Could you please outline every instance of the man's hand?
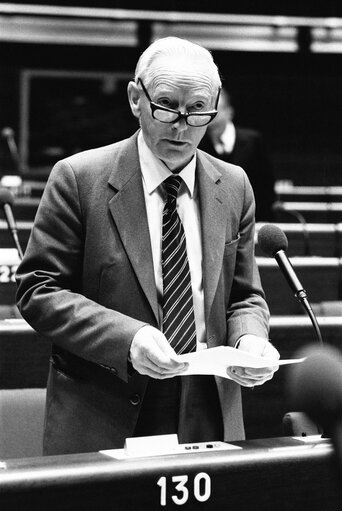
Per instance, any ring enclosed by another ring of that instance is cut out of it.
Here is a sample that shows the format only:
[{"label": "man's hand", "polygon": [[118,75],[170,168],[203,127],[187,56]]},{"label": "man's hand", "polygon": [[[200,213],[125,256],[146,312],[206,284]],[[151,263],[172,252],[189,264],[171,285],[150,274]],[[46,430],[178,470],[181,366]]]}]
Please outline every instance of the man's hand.
[{"label": "man's hand", "polygon": [[179,375],[188,367],[188,363],[179,362],[175,352],[162,332],[151,326],[147,325],[138,330],[133,339],[130,350],[130,360],[134,368],[140,373],[158,379],[163,379],[173,377]]},{"label": "man's hand", "polygon": [[[227,373],[232,380],[243,386],[249,387],[253,387],[257,385],[261,385],[272,378],[275,372],[279,369],[278,365],[269,367],[259,368],[227,367]],[[266,339],[253,335],[245,335],[240,338],[238,348],[251,354],[263,357],[277,361],[280,357],[279,353],[273,345]]]}]

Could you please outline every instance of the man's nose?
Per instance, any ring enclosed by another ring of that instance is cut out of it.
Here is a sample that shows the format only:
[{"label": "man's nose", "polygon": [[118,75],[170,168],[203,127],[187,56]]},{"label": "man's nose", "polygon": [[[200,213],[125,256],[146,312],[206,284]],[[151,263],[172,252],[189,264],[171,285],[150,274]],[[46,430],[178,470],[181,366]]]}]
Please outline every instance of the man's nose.
[{"label": "man's nose", "polygon": [[179,131],[183,131],[187,129],[187,124],[185,118],[181,118],[172,124],[172,128],[175,130],[176,129]]}]

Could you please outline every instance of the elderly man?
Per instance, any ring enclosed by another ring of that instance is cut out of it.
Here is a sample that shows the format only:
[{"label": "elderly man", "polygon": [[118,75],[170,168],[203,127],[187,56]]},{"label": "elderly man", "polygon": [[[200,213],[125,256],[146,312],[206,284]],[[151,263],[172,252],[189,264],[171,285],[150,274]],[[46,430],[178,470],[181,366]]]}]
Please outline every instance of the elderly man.
[{"label": "elderly man", "polygon": [[123,447],[125,437],[177,433],[180,442],[196,442],[210,440],[236,440],[244,438],[240,385],[254,387],[271,378],[276,367],[255,370],[227,366],[227,378],[194,375],[181,376],[186,368],[178,354],[225,345],[277,360],[279,353],[267,340],[269,315],[254,258],[254,201],[251,187],[243,170],[214,158],[196,149],[208,125],[215,116],[221,85],[218,71],[209,52],[198,45],[176,38],[165,38],[157,41],[145,50],[137,64],[135,80],[128,84],[128,97],[133,115],[139,119],[141,129],[130,138],[115,144],[74,155],[57,163],[52,171],[44,192],[24,259],[17,272],[18,286],[17,300],[21,313],[34,329],[53,343],[47,393],[44,450],[46,454],[81,452]]}]

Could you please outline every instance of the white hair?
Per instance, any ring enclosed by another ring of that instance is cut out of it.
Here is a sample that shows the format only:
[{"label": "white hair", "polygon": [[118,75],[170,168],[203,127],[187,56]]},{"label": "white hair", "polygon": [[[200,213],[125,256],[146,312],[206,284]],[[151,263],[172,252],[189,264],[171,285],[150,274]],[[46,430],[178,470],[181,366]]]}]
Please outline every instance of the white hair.
[{"label": "white hair", "polygon": [[135,82],[137,83],[139,78],[146,80],[146,85],[147,87],[150,78],[149,71],[151,65],[156,58],[160,56],[167,56],[171,57],[184,56],[184,55],[195,58],[201,57],[208,62],[208,69],[212,76],[213,82],[217,87],[221,87],[221,81],[218,69],[209,50],[197,44],[187,40],[172,36],[159,39],[153,42],[141,55],[136,66],[135,73]]}]

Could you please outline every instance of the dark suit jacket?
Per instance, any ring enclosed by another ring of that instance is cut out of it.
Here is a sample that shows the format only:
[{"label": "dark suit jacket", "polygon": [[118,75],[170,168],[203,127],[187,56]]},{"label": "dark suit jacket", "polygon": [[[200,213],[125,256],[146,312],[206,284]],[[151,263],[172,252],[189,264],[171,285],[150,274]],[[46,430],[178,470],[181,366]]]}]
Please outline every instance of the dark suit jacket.
[{"label": "dark suit jacket", "polygon": [[206,134],[201,143],[200,148],[212,155],[225,161],[242,167],[246,172],[251,183],[254,192],[256,204],[256,221],[272,221],[274,217],[272,206],[276,199],[274,188],[275,180],[271,161],[264,144],[262,136],[259,132],[249,129],[236,127],[236,139],[235,144],[231,153],[218,154],[215,149],[213,144],[208,135]]},{"label": "dark suit jacket", "polygon": [[[125,439],[133,434],[148,378],[137,373],[129,374],[127,359],[133,335],[146,323],[160,328],[161,318],[154,278],[152,255],[135,133],[131,138],[115,144],[77,154],[57,163],[51,173],[40,204],[24,258],[17,272],[18,285],[17,300],[22,315],[33,327],[53,343],[47,394],[46,420],[44,445],[46,454],[90,451],[122,447]],[[208,347],[234,344],[243,333],[254,333],[261,336],[268,336],[268,312],[253,255],[254,237],[254,205],[251,187],[245,174],[240,168],[229,165],[199,151],[196,173],[199,189],[203,243],[203,277]],[[228,379],[216,378],[224,420],[226,440],[238,440],[244,437],[239,386]]]}]

